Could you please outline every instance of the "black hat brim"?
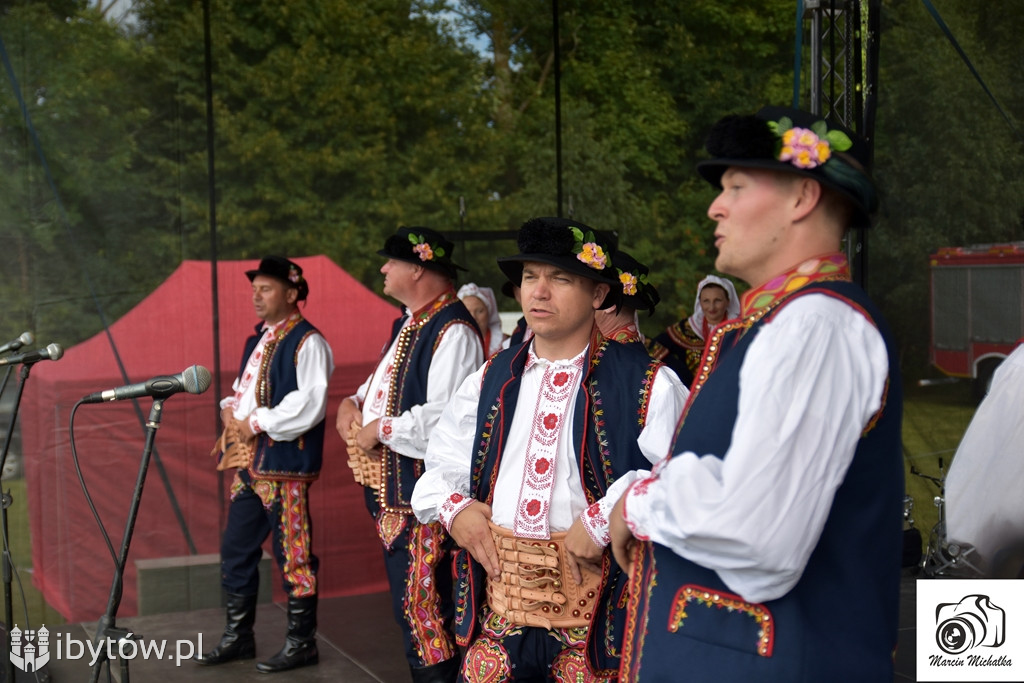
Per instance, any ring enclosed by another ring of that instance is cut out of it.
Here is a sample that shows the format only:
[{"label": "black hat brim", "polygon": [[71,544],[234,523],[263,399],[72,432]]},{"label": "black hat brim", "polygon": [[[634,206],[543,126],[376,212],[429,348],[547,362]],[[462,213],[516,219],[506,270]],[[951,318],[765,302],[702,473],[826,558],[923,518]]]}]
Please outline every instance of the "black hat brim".
[{"label": "black hat brim", "polygon": [[453,262],[449,265],[428,261],[421,260],[417,257],[410,258],[396,255],[385,250],[381,249],[375,253],[386,258],[404,262],[415,265],[444,274],[453,280],[457,278],[457,271],[469,272],[467,269]]},{"label": "black hat brim", "polygon": [[699,175],[716,188],[722,189],[721,178],[729,167],[747,168],[773,171],[810,178],[838,193],[849,201],[854,211],[852,223],[853,227],[869,227],[871,223],[871,213],[858,196],[845,187],[830,180],[827,176],[797,167],[789,163],[768,159],[755,159],[745,158],[729,159],[718,158],[698,162],[696,168]]}]

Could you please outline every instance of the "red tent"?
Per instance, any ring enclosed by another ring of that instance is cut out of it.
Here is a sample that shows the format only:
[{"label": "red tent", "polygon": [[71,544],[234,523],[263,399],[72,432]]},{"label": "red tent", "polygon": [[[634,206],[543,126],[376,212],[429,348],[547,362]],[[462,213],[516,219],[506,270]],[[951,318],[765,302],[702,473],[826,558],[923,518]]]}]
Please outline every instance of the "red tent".
[{"label": "red tent", "polygon": [[[20,412],[32,539],[33,580],[50,604],[71,622],[95,620],[104,613],[115,565],[89,510],[74,468],[68,422],[75,402],[85,395],[125,384],[105,331],[92,338],[67,350],[60,361],[36,363],[27,384]],[[353,483],[343,442],[332,425],[341,399],[354,393],[373,368],[398,310],[371,292],[323,255],[295,259],[302,267],[311,292],[301,312],[322,331],[333,350],[336,367],[331,382],[323,473],[310,490],[315,551],[320,558],[320,593],[326,597],[386,590],[380,545],[363,501],[362,487]],[[190,555],[189,536],[198,554],[217,553],[227,505],[219,504],[219,478],[209,452],[219,431],[218,398],[213,387],[202,395],[178,394],[166,399],[155,438],[156,456],[149,466],[128,558],[120,616],[136,615],[135,560]],[[130,383],[173,374],[196,363],[214,371],[210,263],[187,260],[147,298],[109,328]],[[86,483],[117,553],[128,515],[146,437],[142,418],[148,418],[153,399],[139,399],[139,413],[132,401],[84,405],[74,415],[74,442]],[[257,267],[256,260],[218,263],[222,395],[227,395],[240,364],[243,342],[256,324],[246,270]],[[230,477],[224,477],[224,492],[229,491]],[[280,596],[279,579],[273,589]]]}]

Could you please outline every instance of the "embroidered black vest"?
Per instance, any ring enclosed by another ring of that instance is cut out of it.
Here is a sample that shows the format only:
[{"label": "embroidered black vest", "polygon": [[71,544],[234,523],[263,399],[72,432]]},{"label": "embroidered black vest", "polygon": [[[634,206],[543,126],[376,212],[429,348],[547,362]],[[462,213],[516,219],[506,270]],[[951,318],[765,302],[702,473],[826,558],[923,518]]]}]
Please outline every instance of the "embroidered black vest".
[{"label": "embroidered black vest", "polygon": [[[628,471],[650,468],[650,463],[641,452],[637,442],[646,422],[650,394],[656,372],[663,365],[634,345],[624,345],[594,335],[585,360],[585,371],[575,400],[572,438],[582,485],[590,504],[604,496],[608,486]],[[479,439],[472,468],[471,497],[490,504],[505,444],[513,419],[521,381],[530,344],[521,344],[498,353],[488,362],[482,382],[476,429]],[[617,609],[626,582],[607,552],[603,561],[602,608],[593,620],[589,635],[594,643],[595,667],[611,670],[618,666],[608,658],[617,654],[619,643],[611,639],[613,624],[624,619],[624,610]],[[460,644],[468,645],[475,635],[477,617],[485,597],[484,571],[465,551],[460,549],[456,552],[456,631]]]},{"label": "embroidered black vest", "polygon": [[[292,441],[274,441],[265,433],[258,434],[250,474],[254,479],[312,481],[318,478],[321,469],[325,424],[322,420],[303,435]],[[284,396],[298,388],[296,368],[298,350],[307,337],[319,331],[305,319],[300,318],[296,324],[286,331],[283,338],[269,342],[266,346],[256,382],[256,402],[259,407],[274,407],[280,403]],[[240,378],[244,372],[248,360],[263,334],[263,322],[255,326],[256,334],[247,340],[239,372]]]},{"label": "embroidered black vest", "polygon": [[[403,327],[404,317],[395,321],[387,348],[398,338],[388,402],[383,415],[397,416],[417,405],[424,403],[427,399],[428,375],[433,354],[444,333],[452,325],[466,324],[478,332],[476,324],[463,303],[452,293],[442,296],[432,309],[410,325]],[[409,502],[416,482],[424,470],[423,460],[407,457],[382,445],[382,479],[379,493],[366,486],[364,491],[369,509],[376,516],[378,509],[409,515],[413,513]]]},{"label": "embroidered black vest", "polygon": [[[750,345],[764,324],[799,296],[818,293],[841,299],[875,323],[888,348],[890,372],[882,407],[859,439],[853,460],[836,494],[824,528],[798,584],[785,596],[759,605],[730,592],[715,572],[676,555],[672,550],[651,542],[643,543],[634,581],[642,596],[631,608],[627,637],[630,642],[621,673],[623,681],[671,680],[684,661],[688,681],[892,681],[892,652],[897,640],[902,534],[903,467],[900,436],[902,400],[898,361],[887,327],[863,291],[851,282],[816,282],[746,319],[723,324],[724,338],[710,340],[671,453],[725,454],[731,444],[731,428],[738,414],[739,374]],[[672,657],[661,657],[658,652],[672,652]]]}]

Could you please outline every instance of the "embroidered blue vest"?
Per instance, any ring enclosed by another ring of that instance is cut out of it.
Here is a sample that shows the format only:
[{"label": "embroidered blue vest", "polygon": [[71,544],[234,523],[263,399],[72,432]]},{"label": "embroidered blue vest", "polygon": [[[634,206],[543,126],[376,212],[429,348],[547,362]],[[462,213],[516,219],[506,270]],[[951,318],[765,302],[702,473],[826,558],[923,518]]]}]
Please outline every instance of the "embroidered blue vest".
[{"label": "embroidered blue vest", "polygon": [[518,320],[514,329],[509,338],[509,347],[515,346],[522,343],[525,337],[527,326],[525,316],[521,316]]},{"label": "embroidered blue vest", "polygon": [[[322,463],[325,421],[322,420],[303,435],[293,441],[274,441],[265,433],[258,434],[250,474],[254,479],[314,481],[318,478]],[[257,406],[272,408],[280,403],[284,396],[298,388],[296,368],[298,350],[309,335],[320,333],[313,325],[304,319],[300,319],[281,339],[267,343],[257,379],[256,398]],[[247,340],[239,372],[241,377],[249,358],[262,336],[263,322],[255,326],[256,334]]]},{"label": "embroidered blue vest", "polygon": [[[649,398],[655,375],[662,363],[650,358],[640,347],[618,343],[594,335],[585,360],[585,373],[575,400],[572,438],[582,485],[590,504],[604,496],[608,486],[628,471],[650,468],[650,463],[641,452],[637,442],[646,422]],[[477,421],[478,447],[474,455],[471,479],[471,497],[490,504],[505,444],[511,426],[530,343],[500,351],[488,362],[482,382]],[[609,671],[617,668],[618,640],[625,614],[622,597],[626,581],[608,553],[604,554],[601,608],[592,621],[590,632],[592,666]],[[456,552],[456,631],[460,645],[468,645],[475,635],[477,618],[485,596],[485,576],[481,566],[463,549]]]},{"label": "embroidered blue vest", "polygon": [[[462,302],[452,293],[438,308],[411,325],[403,327],[404,316],[395,321],[387,348],[398,338],[388,404],[385,409],[385,416],[396,416],[427,400],[428,375],[433,354],[444,332],[452,325],[466,324],[479,333],[473,318]],[[380,509],[412,516],[410,500],[416,482],[424,470],[423,460],[407,457],[382,445],[382,479],[379,493],[369,487],[363,488],[368,508],[375,517]]]},{"label": "embroidered blue vest", "polygon": [[[731,444],[731,428],[738,414],[739,373],[752,340],[776,312],[799,296],[817,292],[844,300],[865,315],[880,330],[889,352],[890,374],[882,408],[862,435],[850,467],[837,491],[822,534],[797,585],[784,597],[761,604],[749,603],[731,592],[716,574],[653,542],[642,543],[635,582],[642,594],[631,608],[628,626],[630,646],[623,660],[622,681],[673,681],[684,668],[686,681],[756,681],[760,682],[893,681],[892,653],[897,639],[901,553],[901,525],[904,488],[900,432],[902,405],[898,360],[886,326],[862,289],[849,282],[817,282],[776,303],[761,319],[728,332],[719,345],[717,363],[694,396],[678,432],[672,453],[724,454]],[[714,353],[712,339],[705,354]]]}]

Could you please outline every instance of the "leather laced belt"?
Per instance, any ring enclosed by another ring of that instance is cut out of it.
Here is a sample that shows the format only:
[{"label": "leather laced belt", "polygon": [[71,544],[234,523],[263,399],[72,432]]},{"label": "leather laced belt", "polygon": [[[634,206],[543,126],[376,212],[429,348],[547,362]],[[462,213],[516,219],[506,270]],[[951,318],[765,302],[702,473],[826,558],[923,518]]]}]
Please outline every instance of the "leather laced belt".
[{"label": "leather laced belt", "polygon": [[499,579],[487,579],[487,597],[490,608],[497,614],[521,626],[532,626],[550,629],[581,627],[589,626],[596,604],[602,578],[600,574],[582,569],[583,585],[577,585],[569,568],[569,559],[564,542],[566,532],[553,533],[550,539],[539,540],[514,537],[512,530],[489,524],[497,550],[501,570]]},{"label": "leather laced belt", "polygon": [[349,459],[347,464],[352,471],[354,479],[358,484],[379,490],[381,485],[381,454],[376,448],[368,452],[359,446],[356,441],[356,436],[362,427],[355,420],[350,427],[346,440]]},{"label": "leather laced belt", "polygon": [[246,440],[242,435],[237,421],[231,421],[224,429],[221,436],[217,441],[211,451],[211,456],[217,458],[217,470],[222,471],[233,468],[246,469],[253,463],[253,447],[255,439]]}]

